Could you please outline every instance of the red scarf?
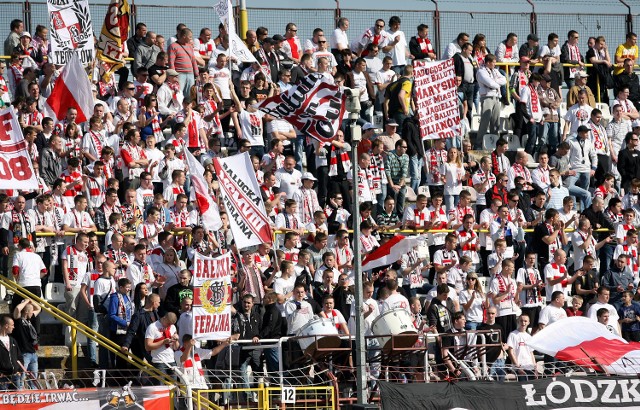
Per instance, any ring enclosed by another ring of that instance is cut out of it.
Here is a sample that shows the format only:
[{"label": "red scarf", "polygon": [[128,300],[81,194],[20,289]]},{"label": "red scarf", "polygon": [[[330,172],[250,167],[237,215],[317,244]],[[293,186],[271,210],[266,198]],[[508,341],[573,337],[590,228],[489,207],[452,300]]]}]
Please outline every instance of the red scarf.
[{"label": "red scarf", "polygon": [[102,137],[100,133],[97,133],[93,131],[90,131],[90,135],[96,149],[98,159],[100,156],[101,158],[103,148]]},{"label": "red scarf", "polygon": [[[578,45],[571,45],[567,43],[567,45],[569,53],[569,60],[574,61],[581,61],[581,57]],[[569,71],[573,74],[575,74],[578,70],[578,68],[574,67],[570,67]],[[570,76],[573,77],[573,75]]]},{"label": "red scarf", "polygon": [[593,143],[596,150],[604,150],[605,154],[608,154],[608,147],[605,142],[606,135],[600,133],[599,127],[593,123],[589,122],[590,127],[591,127]]},{"label": "red scarf", "polygon": [[531,109],[534,114],[539,112],[540,108],[539,98],[536,89],[530,83],[529,87],[531,96]]},{"label": "red scarf", "polygon": [[624,254],[630,255],[630,258],[627,259],[627,264],[631,267],[633,272],[634,272],[634,276],[636,275],[639,270],[637,248],[635,247],[632,248],[625,244],[621,246],[623,246]]},{"label": "red scarf", "polygon": [[419,209],[414,209],[415,223],[416,227],[421,227],[425,225],[427,212],[426,208],[421,211],[417,210]]},{"label": "red scarf", "polygon": [[429,53],[433,52],[433,48],[431,43],[429,39],[427,38],[423,39],[417,35],[416,39],[419,45],[421,50],[425,53]]},{"label": "red scarf", "polygon": [[337,149],[334,145],[331,148],[329,171],[328,176],[336,176],[338,173],[338,158],[337,156],[339,152],[340,162],[342,162],[344,172],[348,173],[351,167],[351,163],[349,157],[349,155],[347,151],[343,149]]},{"label": "red scarf", "polygon": [[438,210],[431,211],[430,214],[430,220],[433,222],[432,229],[446,229],[448,223],[447,223],[444,209],[443,208],[439,208]]},{"label": "red scarf", "polygon": [[[553,280],[560,279],[558,278],[564,277],[565,273],[567,272],[566,267],[565,265],[559,265],[556,263],[551,263],[552,268],[557,271],[558,271],[560,275],[556,277],[554,274]],[[567,287],[568,281],[569,280],[564,280],[560,283],[563,288]]]}]

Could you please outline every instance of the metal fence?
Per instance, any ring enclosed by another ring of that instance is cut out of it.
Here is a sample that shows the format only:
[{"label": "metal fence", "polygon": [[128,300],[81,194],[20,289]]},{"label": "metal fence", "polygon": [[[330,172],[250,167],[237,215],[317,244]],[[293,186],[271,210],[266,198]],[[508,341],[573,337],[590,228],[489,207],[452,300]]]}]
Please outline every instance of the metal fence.
[{"label": "metal fence", "polygon": [[[339,14],[350,19],[349,38],[354,41],[379,18],[387,22],[392,15],[398,15],[402,21],[401,27],[408,39],[416,34],[416,27],[423,23],[430,26],[432,42],[438,51],[442,51],[449,42],[453,41],[459,32],[467,32],[472,37],[478,32],[486,35],[488,48],[493,51],[509,32],[517,33],[522,44],[528,34],[534,32],[539,35],[542,46],[550,32],[558,33],[562,44],[569,30],[577,30],[583,38],[581,44],[590,36],[605,36],[611,50],[624,41],[627,30],[640,25],[639,15],[625,14],[618,5],[612,8],[610,13],[598,13],[584,5],[575,13],[557,12],[522,12],[522,4],[513,4],[511,12],[506,4],[500,12],[488,11],[479,3],[469,3],[469,11],[435,11],[433,4],[425,2],[422,10],[378,10],[340,9]],[[145,22],[148,28],[167,37],[174,36],[177,23],[184,23],[193,29],[195,37],[203,27],[211,28],[215,37],[219,22],[211,6],[165,6],[144,4],[132,7],[131,26],[138,22]],[[323,28],[327,36],[335,28],[337,9],[289,9],[258,7],[249,7],[248,12],[248,26],[253,29],[261,26],[268,27],[270,35],[283,33],[287,22],[297,23],[299,37],[303,40],[311,37],[315,28]],[[38,24],[47,24],[48,20],[46,1],[39,0],[34,2],[0,2],[0,26],[8,32],[10,21],[15,18],[24,19],[27,29],[33,32]],[[107,1],[89,4],[95,33],[100,30],[108,6]]]}]

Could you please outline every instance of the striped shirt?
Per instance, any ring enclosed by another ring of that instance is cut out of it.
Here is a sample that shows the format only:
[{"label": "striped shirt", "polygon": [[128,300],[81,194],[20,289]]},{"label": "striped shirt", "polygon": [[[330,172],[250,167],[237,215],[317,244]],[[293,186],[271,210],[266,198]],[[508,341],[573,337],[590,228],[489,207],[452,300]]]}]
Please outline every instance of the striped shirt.
[{"label": "striped shirt", "polygon": [[197,75],[198,71],[198,67],[194,55],[193,49],[191,45],[182,45],[176,42],[175,42],[170,45],[168,50],[169,56],[169,67],[180,73],[192,74]]}]

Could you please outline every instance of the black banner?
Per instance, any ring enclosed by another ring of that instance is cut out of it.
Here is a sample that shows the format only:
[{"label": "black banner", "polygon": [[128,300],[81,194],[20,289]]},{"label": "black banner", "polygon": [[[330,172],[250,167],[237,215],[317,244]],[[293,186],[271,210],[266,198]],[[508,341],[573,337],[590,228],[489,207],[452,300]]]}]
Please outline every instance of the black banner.
[{"label": "black banner", "polygon": [[380,382],[382,405],[383,410],[412,409],[472,409],[476,410],[555,409],[586,408],[597,407],[605,409],[640,408],[640,380],[625,378],[603,377],[557,377],[523,382],[503,383],[478,381],[474,382],[411,384],[399,384]]}]

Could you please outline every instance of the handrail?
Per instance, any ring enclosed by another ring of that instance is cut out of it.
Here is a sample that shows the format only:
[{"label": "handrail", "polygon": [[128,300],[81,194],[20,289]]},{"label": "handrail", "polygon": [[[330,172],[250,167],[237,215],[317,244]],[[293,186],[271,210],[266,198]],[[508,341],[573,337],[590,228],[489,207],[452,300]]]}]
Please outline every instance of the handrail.
[{"label": "handrail", "polygon": [[[158,380],[168,386],[174,386],[183,394],[187,393],[185,386],[177,382],[169,376],[143,360],[134,355],[129,356],[123,353],[118,345],[108,338],[78,321],[40,297],[25,289],[16,283],[0,275],[0,283],[8,289],[21,296],[37,302],[42,309],[50,314],[65,325],[71,327],[71,349],[70,353],[72,362],[72,374],[73,378],[77,378],[77,332],[78,330],[88,338],[92,339],[101,347],[107,348],[110,351],[134,366],[139,370]],[[221,409],[208,399],[206,405],[211,409]]]}]

